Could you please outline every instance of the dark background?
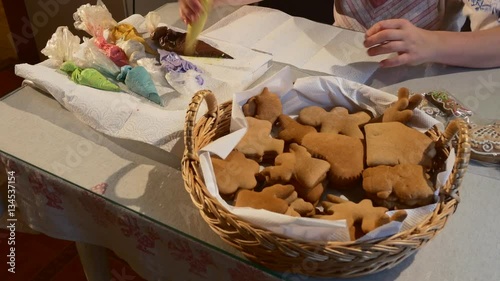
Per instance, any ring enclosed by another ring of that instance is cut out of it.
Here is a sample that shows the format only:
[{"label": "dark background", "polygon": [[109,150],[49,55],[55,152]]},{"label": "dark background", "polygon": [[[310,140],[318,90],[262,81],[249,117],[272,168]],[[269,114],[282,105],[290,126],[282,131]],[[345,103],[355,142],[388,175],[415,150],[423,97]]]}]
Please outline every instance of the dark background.
[{"label": "dark background", "polygon": [[[327,24],[334,24],[333,12],[333,8],[334,0],[265,0],[258,3],[259,6],[274,8],[282,11],[293,16],[297,16],[306,18],[315,21]],[[468,17],[461,31],[470,31],[470,22]]]},{"label": "dark background", "polygon": [[333,24],[334,21],[333,16],[333,0],[269,0],[265,0],[258,3],[259,6],[268,7],[278,9],[284,12],[293,16],[297,16],[307,18],[319,22],[327,24]]}]

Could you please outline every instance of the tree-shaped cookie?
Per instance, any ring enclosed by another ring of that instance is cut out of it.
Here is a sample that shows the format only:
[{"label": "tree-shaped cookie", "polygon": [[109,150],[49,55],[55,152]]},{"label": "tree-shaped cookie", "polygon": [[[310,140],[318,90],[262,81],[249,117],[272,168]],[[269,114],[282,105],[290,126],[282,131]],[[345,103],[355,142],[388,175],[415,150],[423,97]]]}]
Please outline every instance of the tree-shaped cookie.
[{"label": "tree-shaped cookie", "polygon": [[374,207],[370,199],[365,199],[358,203],[342,199],[342,198],[328,194],[327,197],[327,201],[322,202],[326,215],[317,215],[313,217],[324,219],[335,220],[346,219],[346,224],[349,229],[351,240],[355,240],[380,226],[396,220],[401,222],[405,219],[407,215],[405,211],[398,211],[390,217],[385,213],[389,210],[383,207]]},{"label": "tree-shaped cookie", "polygon": [[266,155],[273,158],[277,155],[282,153],[284,148],[284,141],[282,140],[273,138],[270,134],[271,133],[272,125],[269,121],[261,120],[251,117],[245,117],[248,124],[248,129],[246,133],[237,145],[235,149],[243,153],[248,158],[254,159],[260,163]]},{"label": "tree-shaped cookie", "polygon": [[259,170],[259,164],[253,160],[246,158],[241,152],[233,151],[224,160],[215,156],[211,156],[212,164],[213,166],[217,184],[220,193],[226,195],[232,194],[240,188],[243,189],[252,189],[256,187],[257,181],[255,177]]},{"label": "tree-shaped cookie", "polygon": [[358,112],[350,115],[347,109],[342,107],[335,107],[329,113],[322,108],[317,106],[310,106],[301,110],[299,113],[298,121],[303,124],[315,127],[320,127],[320,132],[327,133],[335,133],[363,139],[364,137],[360,127],[369,121],[372,118],[365,112]]},{"label": "tree-shaped cookie", "polygon": [[275,166],[267,167],[261,171],[261,174],[265,176],[268,182],[289,183],[292,178],[302,186],[308,189],[312,189],[325,179],[330,168],[330,164],[324,160],[313,158],[306,148],[294,143],[290,144],[290,152],[278,155],[275,160]]},{"label": "tree-shaped cookie", "polygon": [[376,167],[368,168],[363,172],[363,187],[368,197],[378,204],[391,209],[396,208],[400,209],[407,208],[413,208],[423,206],[433,202],[434,192],[433,186],[422,166],[413,164],[401,164],[393,167],[381,165]]},{"label": "tree-shaped cookie", "polygon": [[245,116],[255,117],[255,118],[268,121],[273,124],[281,113],[282,115],[282,106],[280,98],[277,94],[270,92],[266,86],[262,92],[258,95],[251,98],[243,105],[242,110]]}]

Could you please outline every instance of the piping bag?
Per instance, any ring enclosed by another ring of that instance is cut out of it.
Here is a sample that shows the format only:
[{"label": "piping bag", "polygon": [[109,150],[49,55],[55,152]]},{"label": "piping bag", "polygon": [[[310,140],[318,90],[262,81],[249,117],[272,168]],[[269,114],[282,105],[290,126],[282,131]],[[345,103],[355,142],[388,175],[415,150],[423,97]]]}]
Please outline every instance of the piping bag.
[{"label": "piping bag", "polygon": [[194,22],[188,25],[185,44],[185,48],[184,53],[189,56],[193,55],[196,49],[197,39],[199,35],[202,31],[204,27],[210,11],[213,4],[213,0],[199,0],[202,5],[202,11],[197,20]]},{"label": "piping bag", "polygon": [[64,72],[70,75],[71,80],[75,82],[75,83],[102,90],[119,92],[121,90],[118,86],[111,82],[102,74],[97,70],[93,68],[86,68],[84,69],[79,67],[71,61],[67,61],[62,64],[59,69]]}]

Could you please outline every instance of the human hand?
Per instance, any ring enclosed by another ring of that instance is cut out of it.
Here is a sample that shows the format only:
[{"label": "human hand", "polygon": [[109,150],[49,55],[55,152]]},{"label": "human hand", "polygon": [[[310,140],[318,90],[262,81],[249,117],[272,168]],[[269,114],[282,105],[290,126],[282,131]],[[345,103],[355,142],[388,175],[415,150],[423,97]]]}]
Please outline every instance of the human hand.
[{"label": "human hand", "polygon": [[422,29],[415,26],[406,19],[392,19],[381,21],[375,24],[366,31],[365,36],[364,46],[368,48],[367,52],[369,56],[374,56],[384,54],[397,53],[397,55],[381,61],[380,63],[382,67],[393,67],[407,64],[411,66],[433,61],[433,57],[436,53],[434,50],[438,43],[435,32]]},{"label": "human hand", "polygon": [[197,20],[203,10],[203,6],[200,0],[179,0],[179,10],[181,19],[183,20],[185,24],[190,24]]}]

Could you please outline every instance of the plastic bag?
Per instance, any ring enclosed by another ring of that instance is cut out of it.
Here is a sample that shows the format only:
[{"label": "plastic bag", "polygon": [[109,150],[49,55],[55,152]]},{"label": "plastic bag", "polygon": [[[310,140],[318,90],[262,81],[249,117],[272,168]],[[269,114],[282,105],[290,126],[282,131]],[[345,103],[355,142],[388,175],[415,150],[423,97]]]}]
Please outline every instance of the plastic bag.
[{"label": "plastic bag", "polygon": [[165,87],[169,87],[169,85],[166,79],[165,78],[165,74],[161,66],[157,61],[156,59],[152,58],[143,58],[139,60],[138,59],[137,64],[144,67],[150,74],[153,80],[157,86],[160,85]]},{"label": "plastic bag", "polygon": [[181,84],[190,85],[195,85],[193,92],[197,92],[198,88],[204,86],[204,71],[192,63],[182,58],[177,54],[173,52],[168,52],[163,50],[159,50],[161,67],[166,73],[166,77],[167,81],[176,81]]},{"label": "plastic bag", "polygon": [[121,68],[121,72],[117,75],[116,79],[121,82],[124,82],[128,89],[137,94],[142,96],[151,101],[159,105],[162,105],[162,101],[159,95],[152,79],[146,68],[140,66],[132,67],[128,65]]},{"label": "plastic bag", "polygon": [[97,47],[101,49],[106,55],[109,58],[118,66],[121,67],[129,64],[129,59],[123,49],[118,46],[117,45],[106,42],[106,41],[103,36],[99,36],[94,38],[94,40],[93,40]]},{"label": "plastic bag", "polygon": [[81,41],[79,37],[72,34],[68,27],[64,26],[59,26],[56,31],[52,36],[47,42],[46,46],[41,51],[42,54],[53,60],[56,64],[58,66],[67,61],[73,60],[73,56],[79,49]]},{"label": "plastic bag", "polygon": [[103,31],[112,28],[118,24],[113,18],[111,14],[107,8],[101,0],[98,0],[96,5],[87,4],[80,6],[77,10],[73,15],[75,28],[81,30],[85,31],[93,37],[97,37],[103,34]]},{"label": "plastic bag", "polygon": [[[178,94],[174,94],[175,91],[167,81],[165,77],[165,72],[161,69],[161,65],[157,61],[156,59],[152,58],[142,58],[137,61],[137,65],[143,66],[147,70],[151,77],[159,94],[166,100],[170,100],[176,97]],[[184,109],[186,104],[181,104],[183,105],[178,109]],[[166,94],[171,94],[167,96],[162,96]],[[168,105],[171,106],[171,104]]]},{"label": "plastic bag", "polygon": [[110,31],[109,36],[109,40],[115,43],[120,40],[134,40],[139,42],[144,45],[145,51],[153,55],[157,55],[156,51],[152,49],[146,41],[133,25],[126,23],[122,23],[113,27]]},{"label": "plastic bag", "polygon": [[160,15],[156,12],[149,12],[145,17],[145,22],[146,28],[149,34],[151,34],[158,26],[161,20],[161,19]]},{"label": "plastic bag", "polygon": [[60,70],[66,73],[70,76],[70,79],[76,83],[98,89],[109,91],[113,91],[117,92],[121,91],[119,87],[115,84],[110,81],[98,71],[96,69],[90,68],[83,69],[78,67],[72,62],[65,62],[60,66]]},{"label": "plastic bag", "polygon": [[122,49],[125,53],[128,58],[130,64],[132,65],[136,65],[138,60],[139,60],[146,57],[146,54],[145,49],[143,44],[137,41],[133,40],[123,40],[121,39],[116,42],[116,45]]},{"label": "plastic bag", "polygon": [[81,46],[80,51],[74,55],[74,61],[78,67],[83,68],[92,68],[96,69],[103,74],[111,78],[115,79],[120,72],[120,68],[99,49],[94,42],[94,39],[84,38],[84,42]]}]

